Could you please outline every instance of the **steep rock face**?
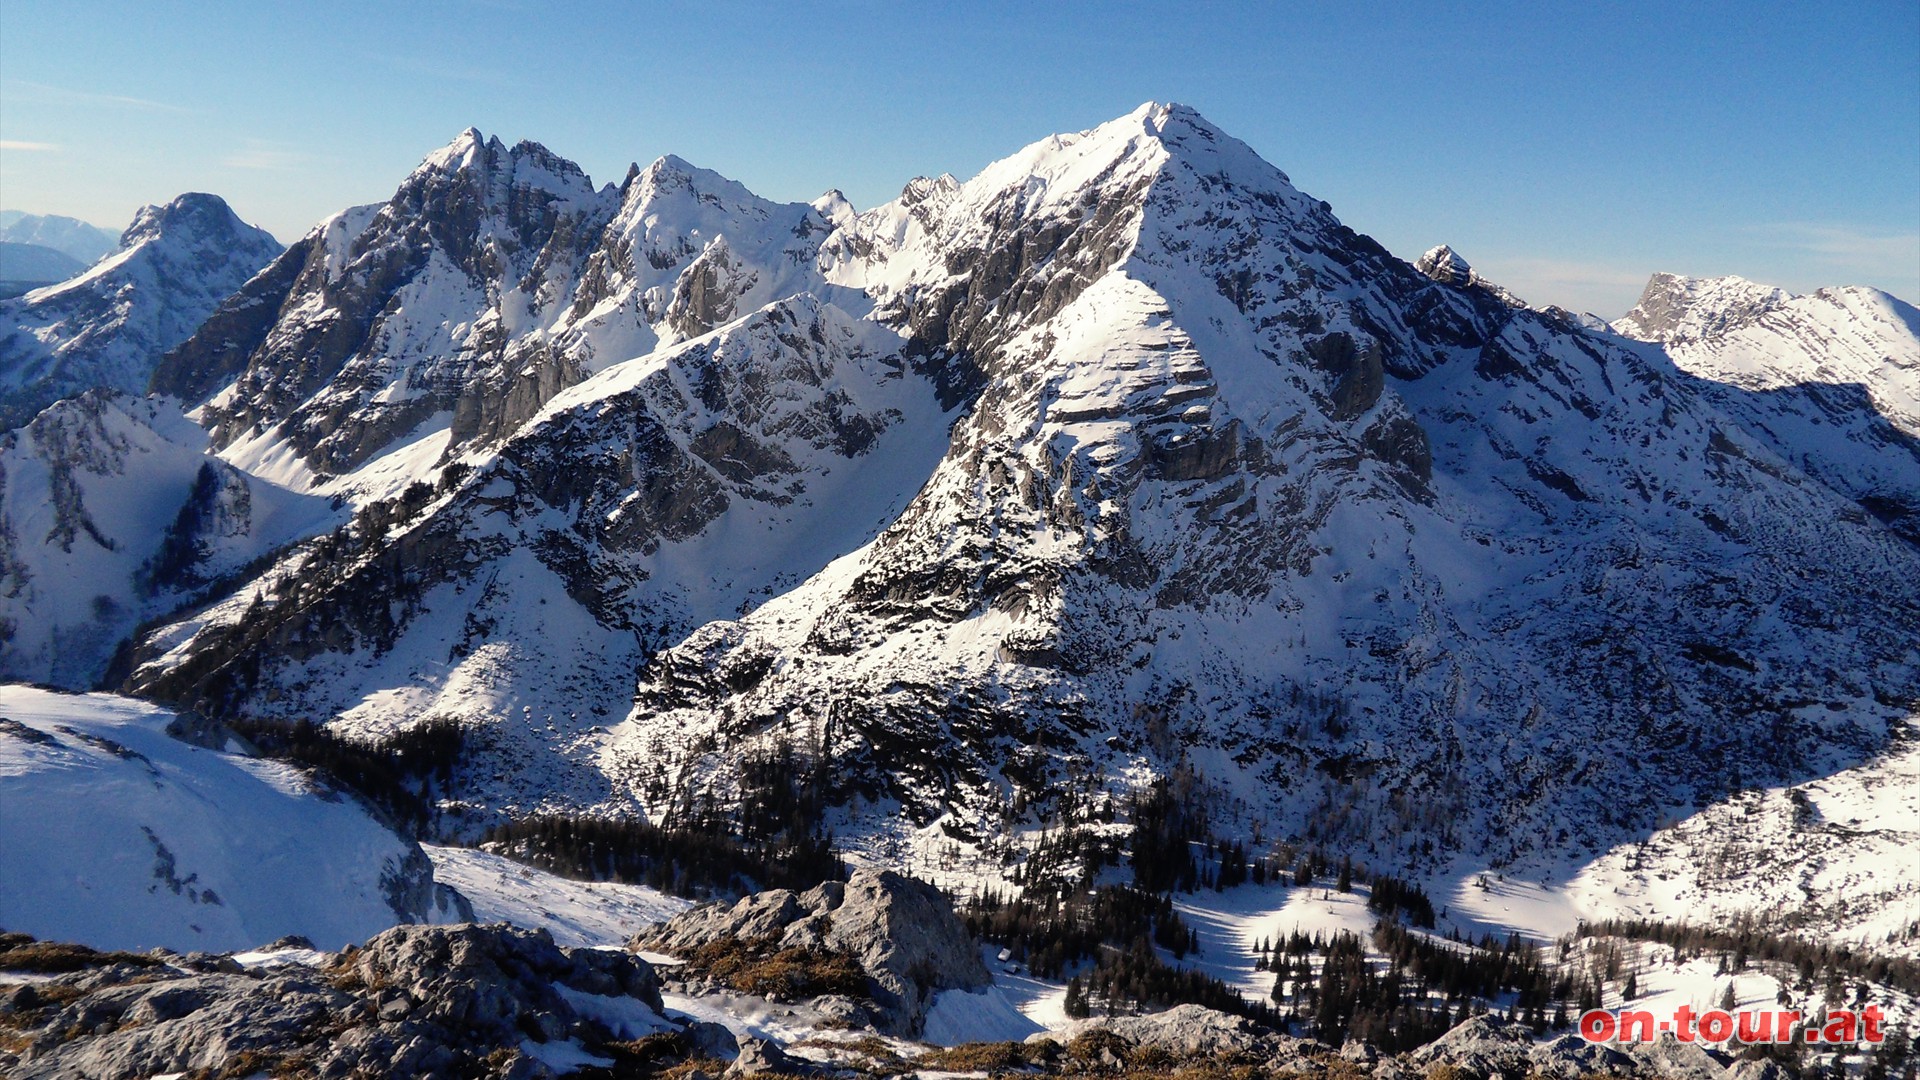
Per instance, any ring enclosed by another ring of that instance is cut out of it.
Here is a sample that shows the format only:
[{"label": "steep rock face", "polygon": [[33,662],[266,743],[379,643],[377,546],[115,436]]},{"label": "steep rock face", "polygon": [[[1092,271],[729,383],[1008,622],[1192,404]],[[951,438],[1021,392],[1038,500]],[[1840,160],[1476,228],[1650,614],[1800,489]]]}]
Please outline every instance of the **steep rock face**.
[{"label": "steep rock face", "polygon": [[496,443],[538,412],[555,394],[603,367],[701,333],[792,292],[827,224],[813,206],[769,204],[729,181],[670,157],[629,173],[621,187],[594,188],[577,166],[528,141],[511,148],[471,130],[425,160],[385,205],[348,210],[324,223],[222,308],[154,374],[153,388],[194,402],[212,396],[202,413],[217,446],[234,461],[257,461],[290,452],[313,480],[338,475],[435,429],[449,430],[449,445]]},{"label": "steep rock face", "polygon": [[1775,453],[1847,495],[1908,540],[1920,543],[1920,310],[1879,290],[1857,287],[1823,289],[1801,297],[1735,277],[1687,278],[1658,273],[1650,280],[1638,307],[1614,324],[1614,330],[1629,337],[1659,343],[1679,367],[1702,378],[1714,401]]},{"label": "steep rock face", "polygon": [[[610,211],[613,192],[595,190],[579,168],[528,142],[510,148],[471,129],[421,164],[384,207],[347,211],[322,224],[268,272],[271,287],[238,296],[162,365],[154,384],[197,398],[237,371],[237,379],[205,407],[204,417],[219,448],[247,439],[286,445],[318,475],[346,472],[437,417],[459,414],[468,425],[478,419],[468,394],[498,390],[502,378],[528,382],[532,408],[577,376],[541,351],[537,330],[565,305],[578,264]],[[264,307],[276,313],[271,319],[242,317]]]},{"label": "steep rock face", "polygon": [[218,196],[190,192],[166,205],[144,207],[121,237],[119,251],[78,277],[0,304],[0,428],[15,428],[56,399],[94,387],[143,392],[161,354],[188,338],[220,303],[281,252],[281,246],[268,233],[243,223]]},{"label": "steep rock face", "polygon": [[1696,278],[1659,272],[1651,277],[1635,307],[1612,324],[1616,332],[1644,341],[1680,342],[1715,336],[1751,323],[1792,297],[1784,290],[1735,277]]}]

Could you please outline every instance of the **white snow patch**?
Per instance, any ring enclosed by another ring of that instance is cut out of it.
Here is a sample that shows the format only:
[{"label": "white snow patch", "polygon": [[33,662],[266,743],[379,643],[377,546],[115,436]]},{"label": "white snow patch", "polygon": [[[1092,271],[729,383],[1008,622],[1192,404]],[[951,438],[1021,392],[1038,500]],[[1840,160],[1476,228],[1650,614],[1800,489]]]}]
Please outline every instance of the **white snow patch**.
[{"label": "white snow patch", "polygon": [[635,934],[692,906],[692,902],[644,886],[569,880],[500,856],[475,849],[422,845],[435,866],[436,879],[459,890],[472,903],[477,919],[486,922],[502,921],[529,929],[546,928],[559,946],[624,946]]},{"label": "white snow patch", "polygon": [[923,1035],[924,1041],[940,1046],[952,1046],[970,1042],[1018,1041],[1047,1028],[1032,1017],[1025,1014],[995,985],[973,991],[953,989],[938,993],[926,1014]]}]

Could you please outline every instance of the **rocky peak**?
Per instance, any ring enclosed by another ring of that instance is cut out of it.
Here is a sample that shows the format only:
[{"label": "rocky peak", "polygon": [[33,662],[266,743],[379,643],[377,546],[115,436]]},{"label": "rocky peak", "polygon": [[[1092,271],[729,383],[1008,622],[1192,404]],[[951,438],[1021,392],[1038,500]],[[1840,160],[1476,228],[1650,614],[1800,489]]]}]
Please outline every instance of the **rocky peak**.
[{"label": "rocky peak", "polygon": [[960,182],[949,173],[944,173],[937,177],[914,177],[904,185],[900,198],[903,203],[910,206],[943,196],[950,196],[959,190]]},{"label": "rocky peak", "polygon": [[279,245],[266,232],[242,222],[221,197],[206,193],[188,192],[165,204],[142,207],[119,240],[123,249],[151,240],[184,236],[197,238],[216,243],[246,243],[256,248],[270,244],[277,251]]},{"label": "rocky peak", "polygon": [[837,227],[845,224],[857,215],[857,211],[843,192],[836,188],[827,191],[809,203],[824,219]]},{"label": "rocky peak", "polygon": [[429,156],[401,185],[380,216],[388,227],[398,229],[422,226],[456,262],[467,263],[472,247],[486,236],[509,242],[512,247],[535,250],[551,235],[563,215],[591,214],[597,193],[581,167],[534,142],[523,141],[509,149],[496,137],[483,140],[477,130],[469,129],[443,149]]},{"label": "rocky peak", "polygon": [[1457,285],[1467,284],[1473,276],[1473,270],[1469,263],[1449,246],[1443,244],[1426,251],[1414,265],[1417,270],[1442,284]]},{"label": "rocky peak", "polygon": [[1668,273],[1656,273],[1650,278],[1636,306],[1612,325],[1617,332],[1636,339],[1671,343],[1718,335],[1748,323],[1793,297],[1784,290],[1731,275],[1716,277],[1690,277]]},{"label": "rocky peak", "polygon": [[1522,308],[1528,305],[1503,287],[1482,277],[1459,253],[1447,245],[1443,244],[1426,251],[1414,265],[1416,270],[1439,283],[1457,288],[1476,288],[1484,291],[1509,307]]},{"label": "rocky peak", "polygon": [[483,155],[489,139],[476,127],[469,126],[443,147],[427,155],[415,170],[415,174],[426,172],[452,172],[471,165]]}]

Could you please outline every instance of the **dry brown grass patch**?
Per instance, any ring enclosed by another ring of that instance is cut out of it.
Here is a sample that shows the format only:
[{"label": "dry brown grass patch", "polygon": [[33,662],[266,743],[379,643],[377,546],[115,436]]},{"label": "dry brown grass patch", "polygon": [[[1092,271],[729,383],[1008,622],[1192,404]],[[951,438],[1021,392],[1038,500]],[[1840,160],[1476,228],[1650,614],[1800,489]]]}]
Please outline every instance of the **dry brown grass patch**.
[{"label": "dry brown grass patch", "polygon": [[1012,1042],[976,1042],[932,1050],[914,1059],[912,1068],[956,1072],[1002,1072],[1027,1069],[1040,1063],[1039,1057],[1024,1044]]},{"label": "dry brown grass patch", "polygon": [[858,999],[871,999],[866,973],[852,955],[839,951],[800,946],[781,948],[776,937],[751,940],[725,938],[702,945],[685,958],[688,969],[718,980],[732,989],[783,1003],[826,994],[839,994]]},{"label": "dry brown grass patch", "polygon": [[85,946],[71,943],[30,941],[0,949],[0,969],[41,974],[61,974],[118,964],[146,967],[164,966],[164,961],[149,955],[124,952],[100,952]]}]

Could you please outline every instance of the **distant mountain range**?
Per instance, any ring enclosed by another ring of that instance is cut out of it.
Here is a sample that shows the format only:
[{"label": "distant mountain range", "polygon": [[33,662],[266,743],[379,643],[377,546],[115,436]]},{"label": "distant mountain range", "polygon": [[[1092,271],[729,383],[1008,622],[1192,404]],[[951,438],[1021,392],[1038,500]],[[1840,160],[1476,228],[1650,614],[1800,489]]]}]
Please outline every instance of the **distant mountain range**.
[{"label": "distant mountain range", "polygon": [[0,210],[0,241],[46,247],[62,253],[84,266],[89,265],[117,249],[120,239],[118,232],[69,217],[31,214],[16,210]]},{"label": "distant mountain range", "polygon": [[33,244],[0,242],[0,299],[8,299],[43,286],[65,280],[83,271],[85,265],[58,250]]}]

